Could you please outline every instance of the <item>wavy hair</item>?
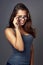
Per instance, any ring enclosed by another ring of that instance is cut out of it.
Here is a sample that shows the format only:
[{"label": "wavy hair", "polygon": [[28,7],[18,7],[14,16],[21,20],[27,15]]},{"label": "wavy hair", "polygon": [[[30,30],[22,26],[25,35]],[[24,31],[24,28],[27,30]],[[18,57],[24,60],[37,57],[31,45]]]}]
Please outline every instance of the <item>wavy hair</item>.
[{"label": "wavy hair", "polygon": [[[35,30],[32,26],[32,24],[31,26],[32,22],[29,10],[28,9],[23,3],[18,3],[14,8],[12,14],[11,14],[9,22],[9,26],[10,28],[14,28],[13,22],[14,18],[16,15],[19,9],[20,10],[25,10],[27,14],[28,15],[29,15],[28,19],[24,26],[23,27],[26,32],[30,34],[35,38],[36,37]],[[30,24],[30,28],[29,26]]]}]

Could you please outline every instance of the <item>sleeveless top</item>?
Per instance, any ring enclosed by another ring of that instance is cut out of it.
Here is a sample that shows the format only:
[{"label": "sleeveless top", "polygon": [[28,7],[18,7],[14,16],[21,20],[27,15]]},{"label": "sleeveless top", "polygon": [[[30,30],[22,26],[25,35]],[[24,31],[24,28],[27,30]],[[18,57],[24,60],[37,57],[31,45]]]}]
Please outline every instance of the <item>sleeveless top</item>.
[{"label": "sleeveless top", "polygon": [[8,64],[9,63],[12,65],[29,65],[30,63],[30,55],[31,47],[33,39],[33,37],[30,33],[29,35],[22,35],[22,37],[24,44],[24,51],[19,51],[15,48],[12,46],[13,52],[13,53],[8,60]]}]

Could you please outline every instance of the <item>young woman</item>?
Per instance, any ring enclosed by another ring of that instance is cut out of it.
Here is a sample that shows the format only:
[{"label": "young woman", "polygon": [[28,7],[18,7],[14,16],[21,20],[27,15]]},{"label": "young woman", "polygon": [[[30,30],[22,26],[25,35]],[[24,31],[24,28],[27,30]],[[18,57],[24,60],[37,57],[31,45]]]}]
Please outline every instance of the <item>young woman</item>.
[{"label": "young woman", "polygon": [[32,22],[30,14],[28,8],[22,3],[18,3],[14,8],[14,9],[11,15],[9,22],[9,26],[5,29],[5,33],[6,37],[12,46],[14,52],[13,53],[9,59],[8,60],[6,65],[34,65],[34,48],[32,43],[34,38],[35,38],[35,32],[33,28],[32,27]]}]

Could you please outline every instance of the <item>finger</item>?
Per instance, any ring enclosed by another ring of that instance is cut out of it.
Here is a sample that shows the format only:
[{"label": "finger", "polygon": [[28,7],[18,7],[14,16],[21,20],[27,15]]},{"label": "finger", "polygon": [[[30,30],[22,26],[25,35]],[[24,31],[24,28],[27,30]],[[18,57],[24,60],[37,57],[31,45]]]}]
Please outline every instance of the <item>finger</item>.
[{"label": "finger", "polygon": [[17,20],[18,16],[16,16],[15,18],[14,16],[14,20],[16,18]]},{"label": "finger", "polygon": [[14,16],[14,20],[18,21],[18,16],[16,16],[15,18]]}]

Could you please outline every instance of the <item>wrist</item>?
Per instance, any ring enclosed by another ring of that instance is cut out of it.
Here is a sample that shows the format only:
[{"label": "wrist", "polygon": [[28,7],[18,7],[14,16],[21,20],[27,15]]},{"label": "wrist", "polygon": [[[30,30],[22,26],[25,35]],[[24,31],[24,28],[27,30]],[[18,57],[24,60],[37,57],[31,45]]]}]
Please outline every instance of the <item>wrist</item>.
[{"label": "wrist", "polygon": [[16,27],[15,30],[19,30],[19,27]]}]

